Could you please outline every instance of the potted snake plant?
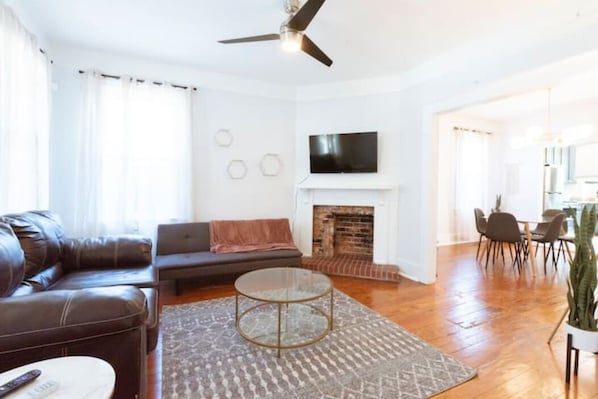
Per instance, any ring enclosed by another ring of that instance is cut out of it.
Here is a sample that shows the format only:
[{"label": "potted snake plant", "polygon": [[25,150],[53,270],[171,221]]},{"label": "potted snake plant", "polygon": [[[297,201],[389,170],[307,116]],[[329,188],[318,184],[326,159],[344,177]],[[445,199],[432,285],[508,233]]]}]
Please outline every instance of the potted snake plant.
[{"label": "potted snake plant", "polygon": [[594,234],[596,222],[596,207],[584,207],[579,225],[575,220],[575,245],[576,249],[574,258],[570,265],[567,297],[569,308],[569,316],[565,331],[573,336],[572,343],[573,348],[594,353],[598,352],[598,332],[596,310],[598,302],[595,297],[597,285],[597,260],[592,241]]}]

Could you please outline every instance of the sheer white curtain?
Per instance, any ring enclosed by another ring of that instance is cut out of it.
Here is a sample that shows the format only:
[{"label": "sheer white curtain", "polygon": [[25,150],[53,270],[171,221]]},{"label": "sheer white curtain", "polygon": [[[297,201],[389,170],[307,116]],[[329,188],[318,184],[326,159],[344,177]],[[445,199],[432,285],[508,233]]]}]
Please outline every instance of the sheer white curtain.
[{"label": "sheer white curtain", "polygon": [[487,212],[488,198],[488,157],[489,133],[473,131],[462,129],[455,129],[456,139],[455,203],[456,207],[455,233],[457,241],[476,241],[479,236],[476,230],[473,209],[478,207]]},{"label": "sheer white curtain", "polygon": [[83,74],[82,124],[79,139],[74,235],[82,236],[127,233],[139,233],[153,238],[157,223],[172,221],[187,221],[191,219],[191,200],[192,192],[191,169],[191,89],[176,88],[167,84],[157,85],[147,81],[142,82],[126,77],[116,79],[103,77],[95,72],[89,71]]},{"label": "sheer white curtain", "polygon": [[0,3],[0,214],[48,207],[48,167],[49,97],[50,65],[46,56],[40,52],[36,38],[23,27],[10,8]]}]

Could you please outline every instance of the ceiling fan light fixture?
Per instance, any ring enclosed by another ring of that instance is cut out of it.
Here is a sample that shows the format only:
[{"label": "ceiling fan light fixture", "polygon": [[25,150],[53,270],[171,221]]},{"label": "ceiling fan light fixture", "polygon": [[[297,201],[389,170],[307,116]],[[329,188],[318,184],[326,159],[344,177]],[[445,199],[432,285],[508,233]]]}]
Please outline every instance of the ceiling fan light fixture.
[{"label": "ceiling fan light fixture", "polygon": [[300,7],[300,0],[285,0],[285,10],[289,16],[280,26],[279,33],[273,33],[261,35],[224,40],[220,40],[219,43],[225,44],[259,42],[266,41],[280,40],[282,49],[288,52],[296,52],[301,51],[308,55],[319,62],[329,67],[334,63],[304,32],[307,28],[325,1],[326,0],[306,0]]},{"label": "ceiling fan light fixture", "polygon": [[293,29],[287,28],[281,29],[280,35],[281,45],[283,50],[289,52],[298,52],[301,48],[303,37],[303,33],[299,31]]}]

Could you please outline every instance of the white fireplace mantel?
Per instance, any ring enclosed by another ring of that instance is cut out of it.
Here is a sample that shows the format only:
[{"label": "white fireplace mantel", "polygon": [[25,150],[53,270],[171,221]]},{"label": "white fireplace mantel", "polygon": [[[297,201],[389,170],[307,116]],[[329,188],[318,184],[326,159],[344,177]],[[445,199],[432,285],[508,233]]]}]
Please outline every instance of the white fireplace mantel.
[{"label": "white fireplace mantel", "polygon": [[301,190],[391,190],[396,189],[396,186],[390,184],[378,183],[371,184],[361,183],[352,183],[348,184],[344,182],[333,184],[327,183],[329,184],[314,183],[302,184],[297,187]]},{"label": "white fireplace mantel", "polygon": [[297,212],[294,227],[295,238],[300,250],[307,256],[311,256],[313,235],[313,205],[364,206],[374,206],[374,229],[373,262],[381,264],[396,264],[397,256],[395,252],[397,235],[398,199],[398,186],[379,181],[359,181],[351,182],[344,179],[339,179],[335,181],[321,181],[313,180],[298,185]]}]

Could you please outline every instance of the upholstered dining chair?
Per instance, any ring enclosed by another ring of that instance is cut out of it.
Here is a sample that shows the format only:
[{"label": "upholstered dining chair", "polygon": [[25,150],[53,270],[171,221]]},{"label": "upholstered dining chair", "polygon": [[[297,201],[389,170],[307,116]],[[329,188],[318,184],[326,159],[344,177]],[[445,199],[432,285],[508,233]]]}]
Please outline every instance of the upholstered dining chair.
[{"label": "upholstered dining chair", "polygon": [[[566,216],[565,212],[562,212],[555,215],[551,222],[548,223],[548,226],[542,234],[532,233],[532,241],[536,242],[536,248],[535,255],[537,255],[539,244],[543,244],[544,270],[546,274],[546,264],[551,253],[552,255],[552,261],[556,270],[558,260],[555,254],[554,245],[559,238],[563,226],[563,222]],[[546,249],[546,244],[549,244],[548,251]]]},{"label": "upholstered dining chair", "polygon": [[[537,223],[533,230],[529,231],[533,235],[544,235],[548,229],[550,225],[550,221],[545,222]],[[542,214],[542,218],[545,220],[551,220],[555,216],[562,213],[566,213],[561,209],[546,209]],[[524,240],[524,247],[525,248],[524,255],[524,260],[526,260],[529,253],[529,248],[527,248],[527,240]],[[521,235],[526,237],[526,233],[524,229],[520,229]],[[566,231],[567,226],[565,221],[563,221],[563,227]],[[558,256],[558,250],[557,253]]]},{"label": "upholstered dining chair", "polygon": [[476,259],[478,259],[481,246],[482,238],[485,237],[487,222],[485,216],[483,212],[480,208],[474,208],[474,214],[476,229],[479,234],[479,239],[478,246],[476,254]]},{"label": "upholstered dining chair", "polygon": [[[562,253],[565,260],[573,261],[573,257],[570,251],[569,244],[575,245],[575,231],[569,231],[567,220],[566,217],[563,223],[563,227],[560,234],[558,238],[559,246],[557,250],[557,265],[560,258],[560,254]],[[565,252],[566,249],[567,255]]]},{"label": "upholstered dining chair", "polygon": [[[532,234],[536,234],[541,235],[545,234],[549,227],[551,223],[549,222],[541,222],[543,223],[538,223],[535,228],[531,231]],[[542,214],[543,219],[548,219],[560,214],[565,214],[565,212],[561,209],[546,209]]]},{"label": "upholstered dining chair", "polygon": [[504,253],[503,244],[508,243],[510,252],[514,246],[515,257],[511,251],[512,260],[517,266],[520,271],[522,267],[522,262],[523,240],[521,236],[516,218],[511,213],[503,212],[491,213],[488,219],[486,230],[486,236],[489,242],[486,248],[486,262],[485,266],[487,269],[490,253],[493,252],[493,263],[496,259],[499,251],[504,263]]}]

